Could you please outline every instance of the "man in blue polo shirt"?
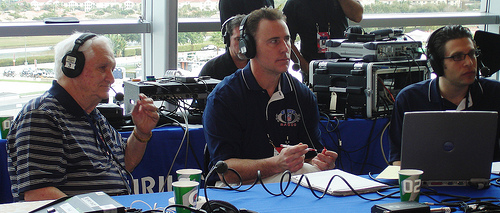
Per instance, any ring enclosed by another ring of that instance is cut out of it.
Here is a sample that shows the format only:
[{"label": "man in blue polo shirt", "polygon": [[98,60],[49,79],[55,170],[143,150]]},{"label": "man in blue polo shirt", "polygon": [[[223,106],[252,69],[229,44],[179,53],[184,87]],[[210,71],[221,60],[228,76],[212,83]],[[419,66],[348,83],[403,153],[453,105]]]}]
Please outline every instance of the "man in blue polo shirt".
[{"label": "man in blue polo shirt", "polygon": [[[438,77],[413,84],[406,87],[399,93],[396,99],[391,119],[391,124],[389,132],[390,142],[390,157],[389,161],[394,165],[400,165],[400,159],[402,131],[402,125],[405,112],[412,111],[468,110],[483,111],[496,111],[500,113],[500,82],[483,78],[477,79],[477,59],[478,53],[471,33],[469,29],[459,25],[451,25],[440,28],[433,32],[429,38],[427,48],[427,54],[429,62],[434,72]],[[495,146],[495,152],[494,161],[500,161],[500,155],[498,140]],[[499,120],[499,131],[497,131],[497,139],[500,132],[500,118]]]},{"label": "man in blue polo shirt", "polygon": [[8,169],[12,186],[12,193],[15,201],[51,200],[73,195],[99,191],[114,195],[131,193],[127,180],[128,174],[140,163],[148,142],[152,135],[152,130],[160,119],[152,100],[141,93],[132,112],[135,127],[130,137],[125,141],[121,136],[109,123],[96,107],[102,100],[109,97],[109,89],[114,80],[112,72],[116,64],[110,39],[102,36],[89,33],[76,33],[55,46],[55,78],[52,87],[39,97],[27,102],[14,121],[7,137]]},{"label": "man in blue polo shirt", "polygon": [[[209,95],[203,117],[204,130],[210,156],[210,166],[214,165],[219,161],[225,161],[229,168],[235,169],[241,176],[243,183],[252,183],[257,177],[257,171],[261,171],[261,176],[270,182],[275,182],[275,177],[287,170],[294,172],[304,172],[334,169],[337,156],[335,152],[325,150],[320,142],[319,115],[316,98],[310,90],[287,72],[290,60],[290,36],[282,12],[275,9],[263,8],[250,13],[242,22],[241,31],[240,50],[250,61],[246,67],[225,78]],[[240,181],[234,173],[226,172],[225,177],[229,183],[237,183]],[[308,148],[314,148],[321,153],[312,152],[308,156]],[[280,145],[288,145],[291,147],[281,149]]]}]

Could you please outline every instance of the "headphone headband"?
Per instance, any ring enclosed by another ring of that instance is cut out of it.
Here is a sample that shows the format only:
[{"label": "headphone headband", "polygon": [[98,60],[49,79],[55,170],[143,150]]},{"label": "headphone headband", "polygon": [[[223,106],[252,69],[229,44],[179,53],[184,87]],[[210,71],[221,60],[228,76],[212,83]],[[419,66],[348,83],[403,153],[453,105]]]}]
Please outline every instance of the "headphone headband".
[{"label": "headphone headband", "polygon": [[223,37],[223,41],[225,45],[226,43],[228,47],[230,43],[229,39],[231,39],[227,36],[233,32],[229,33],[228,33],[227,29],[227,25],[231,23],[230,22],[236,18],[236,16],[233,16],[231,17],[225,21],[224,22],[221,27],[221,32]]},{"label": "headphone headband", "polygon": [[245,16],[242,20],[240,24],[239,31],[240,29],[240,33],[241,35],[243,31],[244,33],[246,21],[250,15],[251,14],[249,14]]},{"label": "headphone headband", "polygon": [[90,33],[84,33],[78,37],[75,41],[75,45],[72,51],[73,52],[79,51],[78,50],[78,48],[83,45],[86,41],[96,36],[96,34]]}]

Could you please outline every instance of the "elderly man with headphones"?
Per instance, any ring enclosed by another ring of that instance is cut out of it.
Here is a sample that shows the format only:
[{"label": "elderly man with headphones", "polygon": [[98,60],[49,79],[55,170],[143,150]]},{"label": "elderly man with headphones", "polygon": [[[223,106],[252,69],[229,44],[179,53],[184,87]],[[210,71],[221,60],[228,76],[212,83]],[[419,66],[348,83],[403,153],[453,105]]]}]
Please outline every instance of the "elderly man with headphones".
[{"label": "elderly man with headphones", "polygon": [[[243,183],[251,183],[256,180],[259,170],[262,178],[274,182],[279,179],[270,179],[287,170],[293,172],[326,170],[335,168],[336,152],[325,150],[320,142],[319,119],[319,113],[315,96],[306,86],[286,72],[290,63],[290,36],[283,13],[276,9],[262,8],[252,12],[243,19],[239,27],[241,36],[239,44],[240,52],[251,60],[246,67],[225,78],[209,95],[203,118],[205,136],[210,157],[210,166],[214,166],[219,161],[225,161],[229,168],[233,169],[241,175]],[[227,172],[224,176],[228,183],[239,183],[239,178],[233,172]],[[307,148],[313,148],[319,152],[311,151]],[[284,144],[286,148],[280,148]]]},{"label": "elderly man with headphones", "polygon": [[[468,110],[481,111],[496,111],[500,112],[500,82],[483,78],[478,78],[477,62],[478,51],[475,42],[469,29],[459,25],[452,25],[442,27],[433,32],[428,40],[427,49],[428,61],[437,77],[410,85],[403,89],[397,96],[391,119],[391,124],[389,132],[390,142],[390,157],[389,161],[394,165],[400,165],[400,158],[402,131],[402,125],[405,112],[412,111]],[[499,145],[500,144],[496,143],[494,161],[500,160]],[[497,139],[500,132],[497,130]]]},{"label": "elderly man with headphones", "polygon": [[148,142],[152,135],[152,131],[159,119],[153,100],[141,94],[132,112],[133,121],[136,125],[131,136],[125,141],[96,108],[100,101],[109,97],[109,89],[114,80],[112,72],[116,64],[111,42],[108,38],[90,33],[76,33],[55,46],[55,79],[51,88],[40,96],[28,102],[14,120],[7,139],[8,169],[12,185],[12,192],[15,201],[49,200],[79,194],[100,191],[113,195],[130,194],[131,190],[127,180],[131,172],[141,161]]}]

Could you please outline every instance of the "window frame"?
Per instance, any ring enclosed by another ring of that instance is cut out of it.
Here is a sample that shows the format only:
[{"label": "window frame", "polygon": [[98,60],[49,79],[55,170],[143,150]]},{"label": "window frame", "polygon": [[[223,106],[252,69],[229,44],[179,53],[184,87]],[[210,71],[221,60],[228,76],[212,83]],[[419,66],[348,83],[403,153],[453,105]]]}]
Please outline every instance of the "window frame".
[{"label": "window frame", "polygon": [[[177,69],[177,32],[204,32],[220,30],[220,23],[218,18],[177,18],[178,0],[161,1],[142,0],[143,19],[125,19],[83,20],[78,23],[46,24],[42,21],[26,22],[0,22],[0,37],[58,35],[69,35],[76,31],[88,31],[100,34],[119,34],[138,33],[143,35],[142,52],[143,76],[152,75],[161,77],[166,70]],[[365,14],[361,23],[350,23],[350,25],[359,25],[365,28],[375,27],[384,28],[391,28],[409,26],[434,26],[451,24],[474,25],[482,25],[486,31],[498,33],[500,24],[500,8],[499,1],[481,0],[481,12],[434,13],[379,14]],[[499,11],[491,11],[492,8]]]}]

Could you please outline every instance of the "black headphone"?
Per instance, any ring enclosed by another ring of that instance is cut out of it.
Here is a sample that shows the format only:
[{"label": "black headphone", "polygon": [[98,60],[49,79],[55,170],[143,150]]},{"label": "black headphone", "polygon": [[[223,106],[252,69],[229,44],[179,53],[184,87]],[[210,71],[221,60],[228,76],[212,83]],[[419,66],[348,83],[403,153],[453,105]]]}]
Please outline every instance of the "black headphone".
[{"label": "black headphone", "polygon": [[239,28],[240,32],[239,47],[240,53],[246,57],[248,59],[254,58],[256,54],[256,48],[255,41],[252,35],[250,34],[245,33],[245,27],[246,21],[249,16],[250,15],[246,15],[243,19],[241,23]]},{"label": "black headphone", "polygon": [[362,42],[373,41],[375,40],[375,36],[374,34],[366,33],[364,29],[361,26],[357,25],[355,26],[351,26],[347,28],[344,32],[344,37],[347,41],[352,42]]},{"label": "black headphone", "polygon": [[229,46],[230,44],[230,34],[233,32],[229,33],[227,31],[227,25],[230,24],[231,21],[236,18],[236,16],[232,16],[223,23],[221,28],[221,32],[223,37],[223,41],[226,46]]},{"label": "black headphone", "polygon": [[85,61],[85,57],[83,53],[83,52],[78,51],[79,47],[80,47],[88,40],[96,36],[96,34],[90,33],[85,33],[81,35],[75,40],[75,45],[71,51],[66,53],[62,59],[62,70],[65,75],[70,78],[74,78],[78,76],[82,73],[84,67]]},{"label": "black headphone", "polygon": [[438,76],[444,76],[443,59],[444,61],[443,56],[439,56],[439,55],[435,46],[435,42],[436,36],[438,33],[444,29],[444,27],[441,27],[433,32],[430,36],[428,40],[427,53],[428,61],[433,70],[434,73]]},{"label": "black headphone", "polygon": [[240,210],[236,207],[228,202],[220,200],[209,200],[209,201],[203,204],[201,208],[202,209],[206,211],[208,213],[240,213]]}]

